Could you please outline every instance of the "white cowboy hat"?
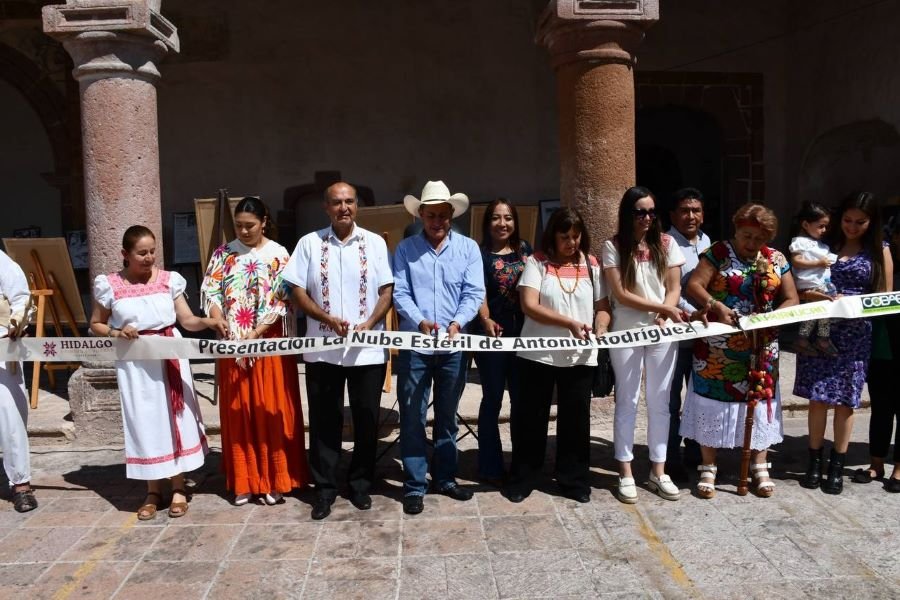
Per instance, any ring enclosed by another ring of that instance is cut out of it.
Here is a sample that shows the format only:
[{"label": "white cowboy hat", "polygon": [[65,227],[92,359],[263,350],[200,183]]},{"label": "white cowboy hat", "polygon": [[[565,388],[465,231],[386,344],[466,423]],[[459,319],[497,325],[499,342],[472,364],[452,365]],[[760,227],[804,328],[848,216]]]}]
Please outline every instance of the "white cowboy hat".
[{"label": "white cowboy hat", "polygon": [[440,180],[438,181],[428,181],[422,191],[421,200],[411,195],[405,196],[403,203],[408,212],[417,218],[419,215],[419,207],[423,204],[430,204],[449,203],[453,208],[453,218],[459,217],[469,208],[469,199],[464,193],[458,193],[451,195],[448,187]]}]

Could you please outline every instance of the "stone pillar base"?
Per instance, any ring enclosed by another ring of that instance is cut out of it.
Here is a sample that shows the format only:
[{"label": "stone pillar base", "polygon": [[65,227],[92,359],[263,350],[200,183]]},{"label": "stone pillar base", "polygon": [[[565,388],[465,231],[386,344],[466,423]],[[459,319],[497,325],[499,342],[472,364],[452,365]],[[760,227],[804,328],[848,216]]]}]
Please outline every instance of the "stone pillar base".
[{"label": "stone pillar base", "polygon": [[124,443],[120,396],[117,384],[116,373],[113,363],[90,363],[86,362],[71,376],[68,383],[69,401],[75,428],[76,443],[80,445],[99,446],[120,445]]}]

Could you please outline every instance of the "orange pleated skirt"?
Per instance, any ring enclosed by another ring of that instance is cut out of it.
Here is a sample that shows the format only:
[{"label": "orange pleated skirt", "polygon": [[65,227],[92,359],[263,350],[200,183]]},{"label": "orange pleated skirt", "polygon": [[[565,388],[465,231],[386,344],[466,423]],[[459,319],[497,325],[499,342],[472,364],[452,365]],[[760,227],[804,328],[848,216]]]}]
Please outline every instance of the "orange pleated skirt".
[{"label": "orange pleated skirt", "polygon": [[251,367],[243,369],[232,359],[220,361],[220,408],[223,469],[226,475],[227,488],[237,495],[244,494],[286,493],[307,485],[310,479],[305,450],[305,439],[296,359],[292,356],[257,358]]}]

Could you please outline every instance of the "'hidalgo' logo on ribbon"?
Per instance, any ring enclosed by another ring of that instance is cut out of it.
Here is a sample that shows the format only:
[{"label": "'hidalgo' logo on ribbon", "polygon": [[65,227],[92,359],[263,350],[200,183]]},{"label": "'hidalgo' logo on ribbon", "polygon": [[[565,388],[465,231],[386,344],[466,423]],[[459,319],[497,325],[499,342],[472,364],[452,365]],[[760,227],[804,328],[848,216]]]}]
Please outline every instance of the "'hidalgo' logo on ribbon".
[{"label": "'hidalgo' logo on ribbon", "polygon": [[57,352],[56,347],[56,343],[52,342],[47,342],[43,344],[43,353],[45,357],[56,356]]}]

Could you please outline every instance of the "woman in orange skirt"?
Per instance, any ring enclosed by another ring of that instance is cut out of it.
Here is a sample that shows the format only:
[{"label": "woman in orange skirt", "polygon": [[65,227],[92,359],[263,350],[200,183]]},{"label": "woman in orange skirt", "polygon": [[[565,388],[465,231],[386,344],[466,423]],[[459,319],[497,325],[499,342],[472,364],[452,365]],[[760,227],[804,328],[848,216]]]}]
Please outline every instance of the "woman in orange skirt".
[{"label": "woman in orange skirt", "polygon": [[[219,366],[221,430],[226,487],[235,494],[235,505],[245,505],[254,495],[262,503],[272,505],[284,502],[282,495],[307,484],[309,478],[304,446],[304,432],[296,362],[293,356],[245,357],[221,360]],[[268,237],[272,228],[268,210],[258,198],[247,197],[236,206],[234,219],[236,239],[216,249],[210,261],[201,289],[206,312],[212,317],[223,316],[227,321],[231,340],[279,337],[288,334],[293,322],[288,293],[282,281],[281,273],[290,256],[285,248]]]}]

